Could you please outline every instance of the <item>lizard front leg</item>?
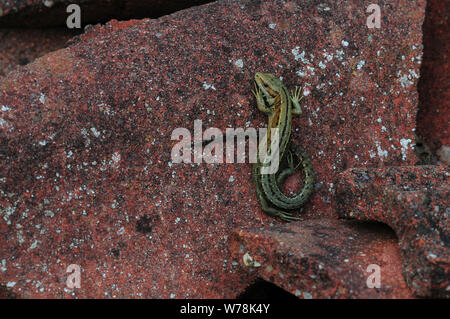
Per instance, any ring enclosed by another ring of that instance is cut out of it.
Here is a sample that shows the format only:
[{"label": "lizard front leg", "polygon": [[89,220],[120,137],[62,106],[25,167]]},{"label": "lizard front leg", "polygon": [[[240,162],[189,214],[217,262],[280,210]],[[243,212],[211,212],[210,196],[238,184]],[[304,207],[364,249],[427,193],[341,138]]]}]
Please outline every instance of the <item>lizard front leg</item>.
[{"label": "lizard front leg", "polygon": [[292,103],[292,113],[296,115],[298,115],[302,113],[302,110],[300,104],[301,99],[304,97],[302,93],[303,89],[296,86],[294,91],[290,93],[290,99]]},{"label": "lizard front leg", "polygon": [[270,106],[273,101],[269,101],[268,100],[269,104],[268,106],[265,100],[262,92],[259,87],[256,86],[256,83],[255,85],[255,90],[251,90],[254,95],[256,99],[257,104],[257,108],[262,112],[267,115],[270,115],[272,112],[272,110]]}]

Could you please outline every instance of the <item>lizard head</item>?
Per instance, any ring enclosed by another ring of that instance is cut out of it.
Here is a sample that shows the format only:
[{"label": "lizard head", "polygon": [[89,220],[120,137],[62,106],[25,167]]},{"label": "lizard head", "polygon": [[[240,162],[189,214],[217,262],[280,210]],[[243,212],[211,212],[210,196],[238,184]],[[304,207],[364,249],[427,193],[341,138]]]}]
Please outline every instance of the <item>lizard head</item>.
[{"label": "lizard head", "polygon": [[273,75],[274,74],[257,72],[255,75],[255,82],[257,86],[261,91],[266,99],[270,99],[274,98],[280,94],[283,86],[281,80]]}]

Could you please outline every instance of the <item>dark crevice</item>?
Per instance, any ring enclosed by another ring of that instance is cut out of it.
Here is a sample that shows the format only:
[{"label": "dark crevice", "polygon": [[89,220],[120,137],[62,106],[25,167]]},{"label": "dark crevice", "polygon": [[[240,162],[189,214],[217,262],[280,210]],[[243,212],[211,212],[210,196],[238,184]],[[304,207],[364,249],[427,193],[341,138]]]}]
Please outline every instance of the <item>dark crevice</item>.
[{"label": "dark crevice", "polygon": [[294,295],[279,287],[273,284],[262,279],[259,279],[246,288],[245,291],[238,296],[238,299],[284,299],[282,300],[291,299],[298,299]]},{"label": "dark crevice", "polygon": [[417,88],[419,99],[416,120],[416,131],[415,152],[419,160],[416,165],[428,165],[437,164],[439,159],[437,152],[442,145],[440,145],[445,134],[438,129],[442,124],[441,119],[446,119],[445,106],[439,104],[445,102],[445,94],[448,90],[448,75],[441,71],[446,68],[448,51],[448,32],[449,26],[447,22],[450,5],[448,3],[436,1],[427,1],[426,11],[424,21],[422,26],[423,42],[423,50],[422,63],[420,69],[420,76]]},{"label": "dark crevice", "polygon": [[[72,38],[83,33],[86,26],[94,24],[105,23],[113,19],[122,20],[150,18],[157,18],[181,10],[214,1],[208,0],[156,0],[142,1],[132,0],[68,1],[62,0],[55,3],[51,8],[47,8],[42,5],[28,5],[21,8],[11,8],[10,12],[0,17],[0,52],[4,52],[0,58],[0,78],[18,67],[23,66],[46,54],[66,47]],[[81,10],[81,28],[69,29],[66,25],[66,19],[71,14],[66,12],[67,5],[71,3],[79,3]]]},{"label": "dark crevice", "polygon": [[66,26],[67,17],[71,14],[66,12],[67,6],[72,3],[79,4],[81,11],[81,19],[82,27],[91,24],[105,23],[111,19],[122,20],[150,18],[153,19],[185,9],[211,2],[213,0],[151,0],[147,1],[135,0],[102,0],[96,1],[87,0],[83,1],[66,1],[56,2],[52,7],[48,8],[43,5],[30,5],[17,9],[13,8],[10,13],[6,14],[0,18],[0,28],[7,28],[11,27],[20,28],[28,28],[59,27]]},{"label": "dark crevice", "polygon": [[[426,63],[422,63],[420,67],[420,75],[419,81],[417,86],[418,96],[419,101],[418,104],[418,109],[416,117],[416,126],[415,143],[414,148],[418,161],[415,165],[428,165],[432,163],[432,153],[428,145],[427,139],[421,129],[422,126],[424,109],[426,106],[426,99],[424,99],[424,94],[423,89],[426,85],[426,77],[424,77],[424,73],[428,72],[427,67],[428,67]],[[429,23],[430,6],[430,2],[428,2],[426,6],[426,12],[423,24],[422,25],[422,30],[423,52],[422,61],[428,59],[429,52],[428,47],[429,49],[428,43],[426,43],[425,35],[427,31],[427,27]]]},{"label": "dark crevice", "polygon": [[4,53],[0,55],[0,76],[4,76],[18,67],[26,65],[38,58],[46,54],[65,47],[68,40],[82,33],[81,31],[64,28],[48,28],[44,29],[40,28],[30,29],[16,28],[0,29],[0,52]]},{"label": "dark crevice", "polygon": [[378,234],[383,235],[383,237],[388,237],[395,238],[398,242],[398,237],[394,229],[386,223],[374,220],[360,220],[350,219],[344,218],[346,219],[353,222],[355,227],[358,231],[359,232],[374,232]]}]

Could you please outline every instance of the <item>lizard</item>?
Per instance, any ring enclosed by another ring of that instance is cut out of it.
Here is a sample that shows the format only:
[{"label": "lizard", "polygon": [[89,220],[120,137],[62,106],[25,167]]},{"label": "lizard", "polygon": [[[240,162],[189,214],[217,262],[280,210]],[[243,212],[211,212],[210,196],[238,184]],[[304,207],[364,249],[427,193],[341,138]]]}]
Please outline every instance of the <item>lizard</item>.
[{"label": "lizard", "polygon": [[[300,147],[290,140],[292,128],[292,115],[298,115],[302,112],[300,102],[303,97],[302,90],[296,87],[294,91],[290,93],[280,79],[269,73],[265,73],[257,72],[254,77],[255,87],[253,93],[256,99],[257,107],[259,110],[268,116],[268,124],[267,133],[259,145],[265,142],[265,147],[269,148],[271,144],[271,129],[278,128],[278,139],[279,163],[284,165],[279,167],[277,173],[267,174],[261,173],[261,169],[267,164],[260,161],[260,152],[258,151],[257,161],[253,167],[253,175],[257,197],[263,211],[270,216],[277,217],[285,221],[292,221],[300,219],[285,210],[291,210],[299,208],[309,199],[313,191],[315,179],[314,169],[311,161],[307,153]],[[284,194],[280,188],[286,178],[295,173],[295,169],[301,164],[303,175],[303,185],[300,192],[291,197]],[[293,156],[298,158],[298,162],[297,167],[294,167]]]}]

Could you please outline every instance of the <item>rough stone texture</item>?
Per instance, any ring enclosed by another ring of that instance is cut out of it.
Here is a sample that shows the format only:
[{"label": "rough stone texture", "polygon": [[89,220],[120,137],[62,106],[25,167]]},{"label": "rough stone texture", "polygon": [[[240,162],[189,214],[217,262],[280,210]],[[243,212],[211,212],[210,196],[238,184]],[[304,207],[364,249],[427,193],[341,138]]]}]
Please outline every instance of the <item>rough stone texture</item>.
[{"label": "rough stone texture", "polygon": [[12,70],[19,66],[28,64],[37,58],[46,54],[64,47],[67,40],[68,40],[75,35],[75,33],[61,28],[56,28],[54,29],[0,29],[0,76],[3,76]]},{"label": "rough stone texture", "polygon": [[443,163],[450,166],[450,136],[448,131],[450,120],[450,64],[449,60],[450,44],[450,25],[448,20],[450,11],[450,1],[430,0],[427,3],[427,12],[423,27],[424,37],[424,59],[421,71],[421,78],[419,82],[418,89],[420,93],[420,102],[417,120],[417,130],[419,135],[429,147],[431,152]]},{"label": "rough stone texture", "polygon": [[337,182],[338,212],[341,216],[357,218],[363,220],[375,220],[385,223],[394,229],[398,237],[403,259],[403,273],[408,283],[418,296],[427,296],[450,297],[450,207],[449,203],[450,193],[449,179],[450,173],[448,167],[442,166],[416,166],[412,167],[391,167],[384,169],[356,168],[348,170],[340,175]]},{"label": "rough stone texture", "polygon": [[[412,292],[407,286],[401,274],[401,260],[396,237],[390,229],[380,224],[364,224],[358,221],[347,221],[327,219],[320,219],[275,226],[261,229],[250,229],[238,230],[232,237],[231,249],[234,260],[238,260],[240,264],[256,277],[260,277],[279,286],[301,298],[413,298]],[[368,266],[373,264],[380,266],[380,288],[368,288],[367,281],[374,271]]]},{"label": "rough stone texture", "polygon": [[[20,297],[235,297],[250,283],[253,277],[229,259],[230,229],[244,227],[258,227],[281,223],[263,214],[255,197],[250,164],[176,164],[171,162],[172,130],[185,126],[192,132],[194,119],[201,119],[205,127],[262,127],[267,120],[256,108],[251,91],[255,71],[271,72],[282,77],[287,86],[302,85],[305,89],[303,114],[294,120],[293,139],[308,151],[317,170],[316,191],[303,217],[334,217],[334,177],[347,167],[362,166],[406,165],[416,161],[411,145],[416,114],[417,94],[415,88],[421,54],[421,28],[425,1],[380,1],[385,28],[371,29],[366,28],[366,3],[354,0],[325,5],[322,1],[293,2],[275,1],[222,1],[153,20],[118,22],[92,28],[67,48],[47,55],[0,80],[0,163],[1,181],[0,258],[3,284]],[[81,289],[65,290],[66,266],[79,263],[83,271]]]},{"label": "rough stone texture", "polygon": [[119,19],[140,18],[155,18],[185,8],[198,5],[204,3],[211,2],[211,0],[148,0],[144,1],[140,0],[0,0],[0,27],[32,27],[55,26],[65,26],[67,18],[71,13],[66,12],[67,6],[71,4],[79,4],[81,11],[81,21],[83,26],[89,23],[105,22],[113,18]]}]

